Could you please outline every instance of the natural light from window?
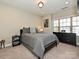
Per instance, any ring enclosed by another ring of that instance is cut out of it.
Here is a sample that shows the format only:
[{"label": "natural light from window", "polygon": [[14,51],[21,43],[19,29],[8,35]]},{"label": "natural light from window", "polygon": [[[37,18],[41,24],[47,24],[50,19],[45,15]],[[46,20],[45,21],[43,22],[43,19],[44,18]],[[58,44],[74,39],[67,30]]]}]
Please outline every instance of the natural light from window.
[{"label": "natural light from window", "polygon": [[77,33],[75,34],[79,36],[79,16],[75,17],[73,17],[72,20],[72,29],[73,33]]},{"label": "natural light from window", "polygon": [[77,36],[79,36],[79,16],[75,17],[67,18],[64,19],[54,20],[54,32],[62,32],[63,29],[65,32],[71,33],[69,32],[74,33],[76,33]]},{"label": "natural light from window", "polygon": [[63,30],[65,30],[65,32],[70,32],[70,18],[66,18],[68,19],[60,19],[60,32]]}]

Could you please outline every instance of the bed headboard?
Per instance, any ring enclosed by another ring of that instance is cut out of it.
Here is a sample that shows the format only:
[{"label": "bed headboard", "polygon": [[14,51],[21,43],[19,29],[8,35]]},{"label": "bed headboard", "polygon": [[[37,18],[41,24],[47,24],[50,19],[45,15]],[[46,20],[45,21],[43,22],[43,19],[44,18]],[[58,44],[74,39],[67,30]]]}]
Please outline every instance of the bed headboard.
[{"label": "bed headboard", "polygon": [[20,37],[22,35],[23,31],[23,29],[20,29]]}]

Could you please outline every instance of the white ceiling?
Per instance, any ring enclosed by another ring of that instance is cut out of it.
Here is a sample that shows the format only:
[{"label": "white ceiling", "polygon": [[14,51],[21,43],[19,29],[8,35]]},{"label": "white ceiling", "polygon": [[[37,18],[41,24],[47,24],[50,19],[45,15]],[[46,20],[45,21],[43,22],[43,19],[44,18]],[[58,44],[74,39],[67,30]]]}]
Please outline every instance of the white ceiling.
[{"label": "white ceiling", "polygon": [[[70,8],[74,5],[74,0],[50,0],[46,0],[46,2],[43,8],[42,9],[38,8],[34,1],[35,0],[0,0],[1,3],[7,4],[15,7],[20,8],[34,14],[42,16],[40,15],[51,14],[52,14],[57,12],[64,9],[61,9],[67,7]],[[67,5],[65,3],[67,1],[70,3]]]}]

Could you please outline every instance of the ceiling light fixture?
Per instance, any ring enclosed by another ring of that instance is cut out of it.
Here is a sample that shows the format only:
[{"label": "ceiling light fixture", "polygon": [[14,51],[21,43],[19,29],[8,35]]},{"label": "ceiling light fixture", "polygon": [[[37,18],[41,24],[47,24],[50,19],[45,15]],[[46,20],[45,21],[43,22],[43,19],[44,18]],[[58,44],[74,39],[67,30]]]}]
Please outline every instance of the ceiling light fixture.
[{"label": "ceiling light fixture", "polygon": [[46,2],[46,0],[34,0],[37,7],[42,8],[43,8]]},{"label": "ceiling light fixture", "polygon": [[67,0],[65,3],[66,5],[70,3],[68,2]]},{"label": "ceiling light fixture", "polygon": [[41,8],[44,6],[44,3],[41,1],[38,2],[38,7]]}]

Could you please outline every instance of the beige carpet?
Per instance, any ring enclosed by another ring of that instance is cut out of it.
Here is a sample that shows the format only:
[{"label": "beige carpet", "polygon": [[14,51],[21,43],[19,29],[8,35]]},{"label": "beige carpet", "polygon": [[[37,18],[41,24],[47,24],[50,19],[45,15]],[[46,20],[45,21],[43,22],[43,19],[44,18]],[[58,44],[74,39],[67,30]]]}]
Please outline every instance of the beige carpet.
[{"label": "beige carpet", "polygon": [[[79,48],[77,47],[76,47],[69,45],[61,43],[57,46],[59,47],[55,47],[51,49],[48,53],[46,53],[43,59],[79,59]],[[36,57],[26,48],[22,45],[19,46],[6,48],[4,49],[0,49],[0,59],[37,59],[37,57]]]}]

